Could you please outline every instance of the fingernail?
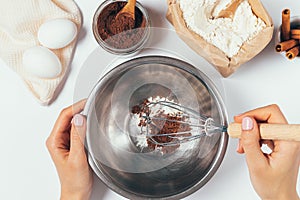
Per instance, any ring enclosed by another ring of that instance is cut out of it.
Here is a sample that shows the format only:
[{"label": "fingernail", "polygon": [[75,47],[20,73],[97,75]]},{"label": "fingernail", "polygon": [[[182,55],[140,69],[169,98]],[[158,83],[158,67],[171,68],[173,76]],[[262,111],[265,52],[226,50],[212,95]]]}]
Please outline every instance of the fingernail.
[{"label": "fingernail", "polygon": [[84,120],[82,115],[78,114],[76,114],[73,118],[74,125],[77,126],[83,126]]},{"label": "fingernail", "polygon": [[249,117],[245,117],[244,119],[243,117],[242,124],[242,130],[249,131],[247,130],[252,130],[253,128],[253,122],[251,118]]}]

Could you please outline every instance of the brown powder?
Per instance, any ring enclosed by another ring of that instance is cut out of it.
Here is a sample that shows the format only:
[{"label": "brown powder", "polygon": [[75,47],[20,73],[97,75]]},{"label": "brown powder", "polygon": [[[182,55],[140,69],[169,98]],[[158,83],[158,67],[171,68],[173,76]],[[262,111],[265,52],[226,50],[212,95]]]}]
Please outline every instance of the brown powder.
[{"label": "brown powder", "polygon": [[111,24],[108,27],[110,31],[113,35],[119,34],[126,31],[130,31],[129,30],[134,28],[135,26],[135,20],[133,18],[123,15],[119,15],[121,16],[116,17],[111,20]]},{"label": "brown powder", "polygon": [[98,17],[97,24],[98,32],[101,38],[110,46],[117,49],[123,49],[131,47],[135,45],[140,42],[143,37],[145,33],[144,29],[146,24],[146,20],[139,8],[135,7],[135,20],[129,17],[123,16],[116,18],[116,16],[121,9],[125,6],[127,2],[113,2],[105,7]]},{"label": "brown powder", "polygon": [[[149,125],[152,135],[165,134],[176,133],[172,135],[175,137],[186,137],[191,136],[191,129],[189,125],[181,122],[185,122],[189,119],[183,116],[179,113],[173,114],[167,114],[162,110],[152,117],[150,125],[146,120],[142,118],[137,126],[145,126]],[[170,136],[154,136],[147,138],[147,143],[149,148],[153,150],[158,147],[161,147],[163,153],[170,153],[175,151],[180,145],[179,143],[173,146],[163,146],[164,143],[176,142],[179,140]],[[145,114],[149,117],[151,111],[148,105],[150,101],[144,100],[140,105],[132,106],[132,114],[139,114],[139,117],[141,117]],[[179,134],[181,132],[189,132],[187,133]],[[157,145],[155,142],[162,143]],[[166,120],[160,120],[164,118]],[[159,118],[161,119],[154,119]]]}]

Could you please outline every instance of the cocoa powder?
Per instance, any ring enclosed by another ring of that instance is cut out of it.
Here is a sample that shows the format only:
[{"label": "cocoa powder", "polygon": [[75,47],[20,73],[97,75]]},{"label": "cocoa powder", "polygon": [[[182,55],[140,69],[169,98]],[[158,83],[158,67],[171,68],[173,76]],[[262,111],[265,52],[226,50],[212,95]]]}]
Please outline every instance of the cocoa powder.
[{"label": "cocoa powder", "polygon": [[[180,145],[179,143],[173,146],[165,146],[164,143],[168,143],[179,142],[176,137],[186,137],[191,136],[191,127],[186,123],[180,123],[185,122],[189,119],[185,116],[182,116],[180,113],[176,114],[166,114],[163,109],[155,115],[152,120],[150,116],[151,110],[148,105],[150,103],[146,98],[141,104],[133,106],[131,112],[134,114],[139,114],[140,120],[138,126],[142,127],[146,127],[148,124],[151,131],[151,135],[155,135],[154,136],[147,138],[147,144],[150,149],[154,150],[158,147],[160,147],[163,153],[170,153],[175,151]],[[146,118],[142,118],[143,114],[149,117],[151,122],[149,123]],[[172,134],[172,137],[168,136],[163,136],[163,134]],[[155,142],[159,143],[161,144],[156,144]]]},{"label": "cocoa powder", "polygon": [[137,44],[143,37],[145,33],[144,29],[146,24],[146,20],[143,14],[139,8],[135,7],[135,20],[127,16],[123,16],[116,18],[116,16],[121,9],[125,6],[127,2],[113,2],[105,7],[100,14],[97,20],[97,26],[98,32],[101,38],[110,46],[117,49],[124,49],[129,48]]}]

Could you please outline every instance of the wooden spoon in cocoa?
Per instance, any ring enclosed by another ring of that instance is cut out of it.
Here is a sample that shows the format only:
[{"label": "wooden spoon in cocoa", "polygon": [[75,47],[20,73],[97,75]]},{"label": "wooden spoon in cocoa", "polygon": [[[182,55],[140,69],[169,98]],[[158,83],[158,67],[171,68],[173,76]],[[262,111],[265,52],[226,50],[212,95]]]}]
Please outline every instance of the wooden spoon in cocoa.
[{"label": "wooden spoon in cocoa", "polygon": [[127,4],[121,9],[116,16],[115,19],[123,22],[124,30],[125,31],[129,29],[133,29],[135,25],[135,10],[136,0],[128,0]]}]

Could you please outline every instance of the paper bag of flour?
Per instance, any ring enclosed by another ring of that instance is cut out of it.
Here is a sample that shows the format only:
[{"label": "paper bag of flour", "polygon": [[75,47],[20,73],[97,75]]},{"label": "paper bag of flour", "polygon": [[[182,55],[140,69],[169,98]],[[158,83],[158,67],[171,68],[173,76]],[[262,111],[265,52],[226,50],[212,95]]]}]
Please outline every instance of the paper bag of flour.
[{"label": "paper bag of flour", "polygon": [[168,8],[167,19],[171,22],[180,38],[191,48],[214,66],[220,72],[222,76],[227,77],[236,71],[240,65],[248,61],[262,51],[271,40],[272,38],[274,28],[273,23],[271,18],[259,0],[248,0],[249,3],[252,9],[253,14],[260,18],[264,22],[266,26],[257,34],[244,42],[236,54],[231,57],[225,54],[222,50],[206,40],[188,27],[184,18],[182,10],[180,6],[179,0],[168,0]]}]

